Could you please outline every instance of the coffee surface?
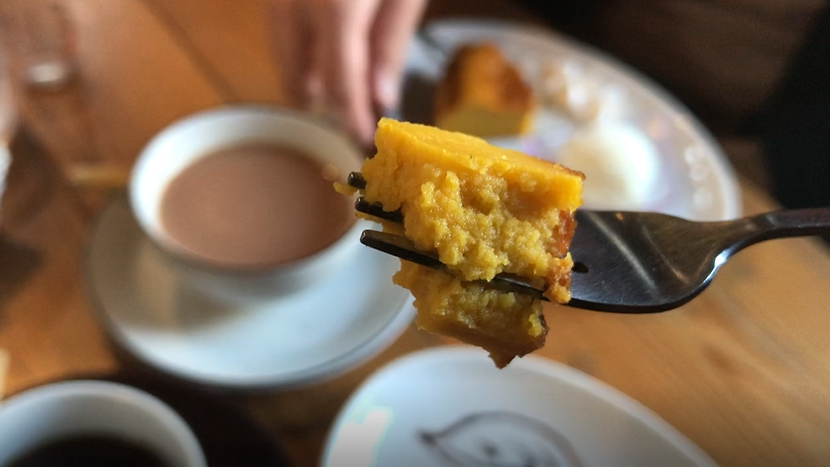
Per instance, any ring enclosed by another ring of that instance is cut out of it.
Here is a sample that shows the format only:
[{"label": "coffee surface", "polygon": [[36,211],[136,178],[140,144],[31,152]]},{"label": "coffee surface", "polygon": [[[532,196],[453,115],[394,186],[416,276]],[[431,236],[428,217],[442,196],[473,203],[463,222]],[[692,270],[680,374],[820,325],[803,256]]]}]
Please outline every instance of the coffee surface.
[{"label": "coffee surface", "polygon": [[156,467],[170,467],[163,461],[148,449],[128,441],[113,437],[103,436],[82,436],[71,438],[67,438],[42,445],[12,461],[7,467]]},{"label": "coffee surface", "polygon": [[161,219],[167,234],[192,256],[222,266],[257,268],[297,260],[321,251],[343,235],[355,220],[348,198],[337,193],[323,175],[324,168],[312,159],[289,149],[266,145],[251,145],[224,149],[206,156],[186,168],[170,182],[162,198]]}]

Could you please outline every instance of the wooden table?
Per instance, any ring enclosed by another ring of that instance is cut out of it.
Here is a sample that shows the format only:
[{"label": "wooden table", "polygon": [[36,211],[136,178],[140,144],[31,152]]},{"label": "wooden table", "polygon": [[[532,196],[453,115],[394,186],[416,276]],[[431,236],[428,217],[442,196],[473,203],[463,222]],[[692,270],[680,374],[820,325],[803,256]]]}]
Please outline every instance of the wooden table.
[{"label": "wooden table", "polygon": [[[0,238],[0,347],[11,352],[11,369],[6,389],[10,392],[55,379],[91,372],[114,371],[129,364],[111,347],[93,315],[81,283],[82,251],[93,218],[107,194],[80,192],[67,181],[78,164],[108,165],[127,170],[143,145],[167,124],[192,112],[236,102],[279,104],[278,77],[268,55],[261,3],[218,0],[66,0],[78,34],[80,80],[68,89],[51,95],[18,91],[22,125],[14,144],[15,164],[2,210],[4,232]],[[829,465],[830,456],[830,253],[821,243],[804,239],[762,244],[739,254],[723,268],[708,291],[680,310],[653,316],[618,316],[562,308],[546,310],[551,330],[546,347],[538,353],[577,368],[637,399],[684,433],[722,465]],[[411,328],[394,345],[370,362],[333,381],[307,389],[242,398],[252,414],[269,426],[299,466],[315,466],[331,419],[350,392],[375,369],[402,354],[444,342]],[[0,30],[8,43],[16,36],[16,6],[28,0],[0,1]],[[773,209],[775,204],[747,183],[742,193],[747,214]],[[20,56],[13,56],[13,66],[19,66]]]}]

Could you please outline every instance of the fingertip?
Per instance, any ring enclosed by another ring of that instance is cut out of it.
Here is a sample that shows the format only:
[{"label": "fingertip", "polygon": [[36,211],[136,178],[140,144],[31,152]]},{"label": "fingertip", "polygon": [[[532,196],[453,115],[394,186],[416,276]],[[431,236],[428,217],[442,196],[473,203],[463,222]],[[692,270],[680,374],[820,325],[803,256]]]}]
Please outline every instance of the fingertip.
[{"label": "fingertip", "polygon": [[389,110],[397,108],[399,104],[400,94],[400,79],[396,73],[389,72],[388,70],[379,70],[375,72],[374,89],[375,99],[379,105],[384,111],[386,114]]},{"label": "fingertip", "polygon": [[361,125],[361,128],[357,130],[357,136],[360,143],[362,145],[366,148],[368,148],[372,146],[374,142],[374,137],[376,124],[373,122],[368,122],[367,124]]}]

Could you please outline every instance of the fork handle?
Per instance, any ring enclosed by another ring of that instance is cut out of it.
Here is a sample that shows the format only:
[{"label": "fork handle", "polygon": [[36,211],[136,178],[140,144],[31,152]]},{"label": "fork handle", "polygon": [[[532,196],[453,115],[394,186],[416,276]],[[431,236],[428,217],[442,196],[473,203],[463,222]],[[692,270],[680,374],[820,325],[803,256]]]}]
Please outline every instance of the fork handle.
[{"label": "fork handle", "polygon": [[751,244],[770,239],[830,234],[830,206],[821,208],[813,208],[775,211],[751,217],[756,228],[754,234],[747,239],[749,243],[741,246],[747,246]]}]

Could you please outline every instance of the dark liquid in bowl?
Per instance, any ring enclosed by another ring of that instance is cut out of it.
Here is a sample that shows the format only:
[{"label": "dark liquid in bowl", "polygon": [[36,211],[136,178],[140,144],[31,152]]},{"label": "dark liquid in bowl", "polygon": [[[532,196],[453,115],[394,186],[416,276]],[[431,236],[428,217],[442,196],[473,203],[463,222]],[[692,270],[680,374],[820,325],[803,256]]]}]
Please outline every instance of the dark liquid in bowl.
[{"label": "dark liquid in bowl", "polygon": [[81,437],[67,438],[42,445],[11,462],[7,467],[171,467],[166,463],[148,449],[119,438],[104,436],[83,436]]},{"label": "dark liquid in bowl", "polygon": [[162,222],[167,234],[193,257],[221,266],[260,268],[301,259],[323,250],[344,234],[355,220],[348,198],[337,193],[323,175],[324,168],[315,161],[297,152],[276,146],[252,145],[225,149],[207,156],[189,166],[170,182],[163,196],[161,207]]}]

